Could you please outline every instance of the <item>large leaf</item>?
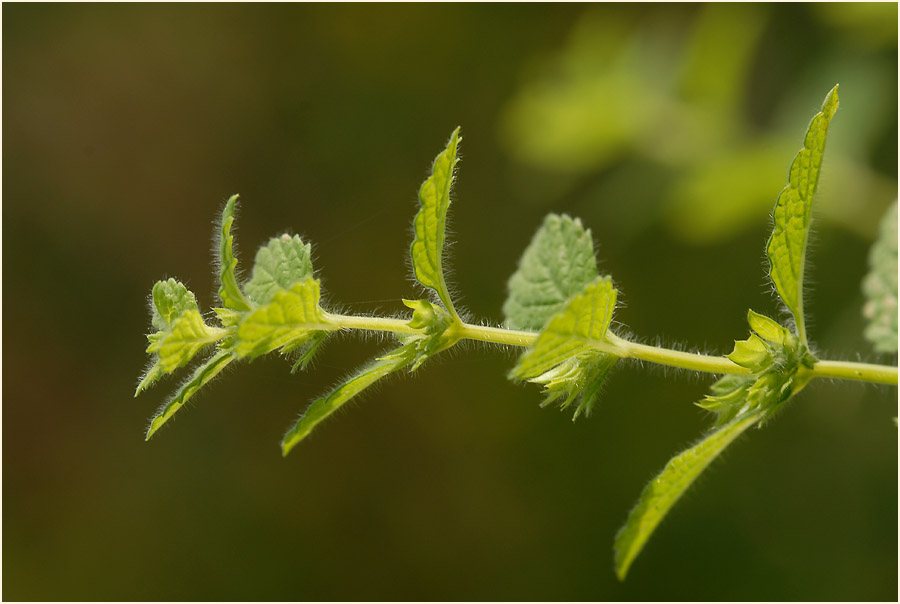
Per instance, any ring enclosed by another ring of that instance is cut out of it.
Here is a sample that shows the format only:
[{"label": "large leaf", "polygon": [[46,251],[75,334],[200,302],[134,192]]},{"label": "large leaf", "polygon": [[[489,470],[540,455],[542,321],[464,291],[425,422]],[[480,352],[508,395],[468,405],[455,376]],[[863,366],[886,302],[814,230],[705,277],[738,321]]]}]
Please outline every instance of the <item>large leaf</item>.
[{"label": "large leaf", "polygon": [[200,314],[195,296],[181,283],[173,279],[155,283],[152,293],[152,314],[151,323],[158,331],[147,336],[150,343],[146,351],[154,357],[154,362],[137,387],[136,396],[165,374],[170,373],[187,364],[199,351],[228,335],[225,330],[207,325]]},{"label": "large leaf", "polygon": [[800,339],[807,346],[803,301],[804,272],[812,203],[817,186],[829,125],[838,107],[838,86],[835,86],[826,97],[821,111],[815,115],[810,124],[802,148],[792,163],[789,173],[789,182],[779,195],[773,213],[774,230],[767,244],[767,252],[770,264],[770,276],[781,298],[794,317]]},{"label": "large leaf", "polygon": [[550,318],[562,310],[569,299],[580,292],[599,275],[590,231],[583,228],[580,220],[564,215],[549,214],[522,255],[517,271],[513,274],[508,283],[509,295],[503,307],[506,325],[513,329],[540,330]]},{"label": "large leaf", "polygon": [[863,281],[862,287],[867,299],[864,309],[864,314],[869,322],[863,334],[873,344],[876,351],[887,353],[898,351],[898,315],[897,311],[898,289],[898,206],[896,201],[888,210],[882,219],[877,240],[870,250],[869,259],[870,271]]},{"label": "large leaf", "polygon": [[282,443],[282,452],[285,456],[318,425],[351,399],[384,377],[403,368],[413,362],[416,356],[415,344],[407,344],[372,362],[361,369],[326,396],[313,402],[295,425],[284,437]]},{"label": "large leaf", "polygon": [[411,245],[411,256],[416,279],[422,284],[435,290],[447,309],[455,317],[455,312],[446,283],[443,267],[443,259],[446,229],[447,213],[451,202],[450,195],[455,176],[455,168],[459,160],[457,156],[458,145],[461,140],[458,127],[453,132],[447,146],[434,160],[431,174],[419,189],[419,199],[421,207],[414,220],[414,239]]}]

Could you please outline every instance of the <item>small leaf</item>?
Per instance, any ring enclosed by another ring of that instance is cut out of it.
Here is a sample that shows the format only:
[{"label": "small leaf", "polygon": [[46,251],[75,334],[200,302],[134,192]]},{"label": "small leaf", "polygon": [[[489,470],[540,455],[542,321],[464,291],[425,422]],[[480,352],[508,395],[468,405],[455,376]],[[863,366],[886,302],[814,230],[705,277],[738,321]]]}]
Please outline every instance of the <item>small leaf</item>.
[{"label": "small leaf", "polygon": [[234,221],[235,209],[239,195],[234,195],[227,201],[223,210],[220,224],[217,231],[218,241],[217,249],[218,253],[219,274],[220,286],[218,293],[224,307],[236,311],[247,311],[251,309],[250,304],[238,284],[235,272],[237,260],[233,254],[233,246],[234,238],[230,231]]},{"label": "small leaf", "polygon": [[269,303],[259,307],[244,317],[237,329],[234,344],[234,352],[238,358],[249,357],[253,359],[280,348],[285,353],[291,352],[312,344],[319,344],[316,340],[320,331],[330,331],[338,329],[326,320],[319,304],[320,292],[318,280],[308,279],[303,282],[294,284],[290,290],[278,290]]},{"label": "small leaf", "polygon": [[767,244],[767,252],[770,264],[770,276],[781,298],[794,317],[800,339],[808,347],[805,326],[803,303],[803,283],[812,199],[816,190],[829,126],[838,106],[837,85],[826,96],[821,111],[812,119],[804,141],[804,145],[791,165],[788,183],[779,195],[773,213],[774,230]]},{"label": "small leaf", "polygon": [[416,351],[416,356],[411,368],[412,371],[416,370],[429,358],[440,352],[449,348],[458,342],[460,337],[453,328],[455,324],[448,312],[426,300],[403,300],[403,304],[414,310],[412,319],[407,323],[412,328],[424,330],[424,334],[400,337],[403,342],[413,344]]},{"label": "small leaf", "polygon": [[736,364],[749,369],[755,372],[760,371],[768,366],[772,362],[772,357],[767,346],[764,341],[755,334],[751,334],[747,340],[739,341],[735,341],[735,346],[733,352],[726,357]]},{"label": "small leaf", "polygon": [[862,311],[869,322],[863,334],[873,344],[876,351],[885,353],[898,352],[898,315],[897,311],[898,289],[898,206],[896,200],[882,218],[879,229],[879,234],[869,253],[869,261],[870,271],[863,281],[862,287],[867,301]]},{"label": "small leaf", "polygon": [[461,139],[458,127],[452,134],[447,146],[435,159],[432,168],[432,173],[420,187],[419,196],[421,207],[414,220],[414,229],[415,237],[411,246],[411,256],[416,279],[425,286],[434,289],[447,309],[455,318],[456,315],[445,280],[443,261],[447,214],[451,202],[450,195],[455,176],[455,168],[458,162],[457,151]]},{"label": "small leaf", "polygon": [[616,292],[609,277],[602,277],[585,287],[583,292],[571,299],[564,309],[549,320],[535,343],[519,360],[509,376],[516,381],[526,380],[543,385],[547,396],[545,405],[563,398],[560,405],[566,409],[580,393],[582,398],[575,412],[575,419],[581,414],[589,414],[603,381],[614,364],[618,361],[618,357],[598,348],[605,346],[612,347],[606,336],[616,303]]},{"label": "small leaf", "polygon": [[748,312],[748,322],[751,328],[757,335],[771,344],[779,347],[783,345],[787,331],[775,321],[765,316],[750,310]]},{"label": "small leaf", "polygon": [[617,361],[618,357],[602,353],[588,353],[574,356],[561,364],[528,381],[543,386],[546,397],[541,405],[542,407],[558,402],[561,409],[566,410],[578,397],[578,404],[573,415],[573,421],[582,415],[589,416],[598,397],[602,386],[608,374]]},{"label": "small leaf", "polygon": [[762,412],[758,410],[742,415],[705,437],[701,442],[671,459],[663,470],[644,490],[637,505],[631,512],[624,526],[617,535],[615,542],[616,555],[615,560],[616,572],[620,580],[624,579],[632,563],[656,528],[671,508],[706,467],[732,442],[748,428],[762,419]]},{"label": "small leaf", "polygon": [[189,380],[184,383],[176,392],[170,400],[165,403],[151,420],[146,436],[146,440],[150,439],[158,429],[176,413],[187,401],[194,394],[217,375],[235,358],[230,351],[219,351],[201,366],[197,368]]},{"label": "small leaf", "polygon": [[195,296],[181,283],[173,279],[155,283],[152,293],[153,306],[151,324],[159,330],[147,336],[150,343],[146,351],[154,356],[154,362],[141,381],[136,391],[135,397],[161,377],[189,363],[200,350],[220,340],[227,335],[228,331],[206,325],[199,311]]},{"label": "small leaf", "polygon": [[336,411],[345,403],[379,380],[411,363],[415,357],[415,347],[411,345],[405,345],[378,359],[364,367],[325,397],[318,399],[312,403],[296,424],[285,436],[282,442],[282,452],[285,456],[320,423]]},{"label": "small leaf", "polygon": [[506,325],[513,329],[540,330],[550,318],[563,309],[570,298],[579,293],[599,275],[590,231],[583,228],[580,220],[564,215],[549,214],[523,254],[517,270],[510,279],[508,285],[509,295],[503,307]]},{"label": "small leaf", "polygon": [[269,303],[279,290],[290,290],[295,284],[303,282],[313,277],[313,269],[311,259],[311,244],[304,244],[300,237],[285,235],[273,238],[257,252],[251,278],[245,285],[246,294],[254,304],[261,305]]}]

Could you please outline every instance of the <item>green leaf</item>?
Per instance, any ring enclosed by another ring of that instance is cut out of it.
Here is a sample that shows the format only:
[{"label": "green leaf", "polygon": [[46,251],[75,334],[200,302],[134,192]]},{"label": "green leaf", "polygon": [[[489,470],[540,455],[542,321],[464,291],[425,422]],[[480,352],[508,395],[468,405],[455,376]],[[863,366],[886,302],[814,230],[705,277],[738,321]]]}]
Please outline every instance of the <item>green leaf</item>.
[{"label": "green leaf", "polygon": [[616,572],[620,580],[624,579],[632,563],[656,528],[671,508],[706,467],[732,442],[748,428],[762,419],[762,411],[756,410],[742,415],[708,435],[698,444],[674,457],[643,491],[637,505],[631,512],[624,526],[617,535],[615,542],[616,555],[615,560]]},{"label": "green leaf", "polygon": [[170,400],[165,403],[151,420],[146,436],[146,440],[150,439],[158,429],[176,413],[187,401],[194,394],[217,375],[235,358],[230,351],[219,351],[201,366],[196,369],[190,379],[185,382],[176,392]]},{"label": "green leaf", "polygon": [[784,344],[785,338],[788,333],[780,324],[768,317],[748,310],[748,322],[751,328],[757,335],[771,344],[779,347]]},{"label": "green leaf", "polygon": [[518,380],[532,379],[557,366],[577,354],[607,343],[606,334],[613,315],[617,293],[609,277],[605,276],[596,280],[584,288],[583,292],[571,299],[564,309],[549,320],[535,343],[526,353],[522,355],[512,373],[512,377]]},{"label": "green leaf", "polygon": [[289,290],[277,290],[270,302],[245,315],[237,328],[233,349],[238,358],[249,357],[253,359],[280,348],[285,353],[295,351],[305,346],[316,345],[321,341],[321,332],[336,330],[335,326],[327,321],[319,305],[320,289],[318,280],[308,279],[303,282],[294,284]]},{"label": "green leaf", "polygon": [[455,317],[457,316],[446,284],[443,266],[443,258],[446,230],[447,213],[451,202],[450,195],[455,176],[455,167],[459,160],[457,156],[458,145],[461,139],[458,128],[453,131],[447,146],[434,160],[431,173],[419,190],[419,199],[421,207],[414,220],[414,239],[411,245],[411,256],[416,279],[425,286],[434,289],[447,309]]},{"label": "green leaf", "polygon": [[189,363],[200,350],[222,339],[228,332],[222,329],[208,326],[200,314],[195,296],[181,283],[173,279],[157,282],[152,291],[152,314],[151,323],[158,331],[147,336],[150,343],[146,351],[154,357],[154,362],[137,387],[135,397],[161,377]]},{"label": "green leaf", "polygon": [[898,315],[897,311],[898,289],[898,206],[896,201],[887,211],[881,221],[878,238],[870,250],[869,257],[870,271],[863,281],[862,287],[867,300],[863,312],[869,322],[864,332],[865,337],[873,344],[876,351],[885,353],[898,352]]},{"label": "green leaf", "polygon": [[828,94],[819,113],[812,119],[804,141],[804,145],[791,165],[788,183],[779,195],[773,213],[774,230],[767,244],[767,252],[770,264],[770,276],[781,298],[794,317],[800,339],[808,348],[803,307],[803,280],[812,201],[816,190],[829,126],[838,106],[837,84]]},{"label": "green leaf", "polygon": [[413,344],[416,350],[416,356],[411,368],[412,371],[418,369],[427,359],[436,354],[451,347],[459,341],[460,337],[453,328],[454,322],[448,312],[426,300],[404,300],[403,304],[414,311],[412,319],[406,323],[412,328],[424,330],[424,334],[419,334],[408,336],[399,336],[403,342]]},{"label": "green leaf", "polygon": [[254,304],[261,305],[269,303],[279,290],[290,290],[295,284],[303,282],[313,277],[313,269],[311,259],[311,244],[304,244],[300,237],[285,234],[280,237],[273,238],[257,252],[251,278],[245,285],[246,294]]},{"label": "green leaf", "polygon": [[736,364],[749,369],[755,372],[760,371],[770,365],[772,360],[772,356],[766,343],[755,334],[751,334],[747,340],[739,341],[735,341],[735,346],[733,352],[726,357]]},{"label": "green leaf", "polygon": [[224,308],[239,311],[250,311],[251,306],[238,284],[235,272],[237,260],[233,254],[233,244],[234,238],[230,231],[234,221],[236,205],[239,195],[233,195],[226,203],[222,213],[220,225],[217,231],[218,239],[218,257],[220,288],[218,293]]},{"label": "green leaf", "polygon": [[[767,349],[768,359],[766,368],[754,367],[754,371],[761,370],[759,375],[726,375],[711,386],[712,394],[696,405],[718,414],[714,431],[698,444],[672,459],[663,470],[645,489],[625,525],[616,538],[616,570],[620,579],[624,579],[631,564],[662,519],[690,485],[718,454],[740,434],[754,423],[763,424],[782,408],[787,401],[804,387],[812,375],[809,371],[815,361],[798,339],[788,334],[781,349]],[[748,344],[751,356],[762,341],[754,334],[747,342],[759,340],[759,344]],[[760,324],[755,317],[752,323]]]},{"label": "green leaf", "polygon": [[616,301],[616,292],[609,277],[602,277],[589,284],[581,293],[570,300],[563,310],[549,320],[533,346],[522,356],[510,374],[511,379],[518,381],[525,380],[543,385],[547,396],[545,405],[565,397],[560,404],[564,409],[581,393],[582,399],[574,414],[576,418],[582,413],[589,414],[601,384],[618,357],[601,349],[614,347],[605,337],[614,312]]},{"label": "green leaf", "polygon": [[326,396],[313,402],[291,430],[284,437],[282,443],[282,452],[285,456],[320,423],[335,412],[344,404],[367,388],[386,376],[403,368],[413,362],[416,355],[415,345],[409,344],[401,347],[365,366]]},{"label": "green leaf", "polygon": [[549,319],[564,308],[568,300],[581,291],[598,277],[597,265],[590,231],[583,228],[581,221],[565,215],[549,214],[523,254],[517,270],[508,281],[509,295],[503,307],[506,325],[512,329],[540,330]]}]

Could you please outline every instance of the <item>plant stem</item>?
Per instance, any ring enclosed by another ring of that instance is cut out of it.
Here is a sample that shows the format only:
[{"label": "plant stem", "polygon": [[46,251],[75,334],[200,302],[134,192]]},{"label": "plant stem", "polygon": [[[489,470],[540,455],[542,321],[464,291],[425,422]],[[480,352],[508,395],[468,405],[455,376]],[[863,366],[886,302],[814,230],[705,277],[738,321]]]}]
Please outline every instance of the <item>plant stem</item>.
[{"label": "plant stem", "polygon": [[[602,351],[622,358],[633,358],[653,363],[696,371],[718,374],[750,374],[751,371],[734,363],[726,357],[691,353],[641,344],[623,339],[609,332],[606,342],[590,341],[589,344]],[[890,366],[837,361],[818,361],[810,371],[811,377],[845,379],[896,385],[898,381],[898,367]],[[484,326],[461,322],[455,327],[458,337],[495,344],[525,347],[533,345],[539,336],[537,332],[515,330]],[[325,319],[339,329],[352,329],[389,332],[404,334],[423,334],[424,330],[410,327],[407,320],[379,317],[344,315],[326,313]]]},{"label": "plant stem", "polygon": [[893,385],[898,385],[898,367],[890,366],[840,361],[830,361],[824,360],[816,363],[811,371],[812,377],[846,379]]}]

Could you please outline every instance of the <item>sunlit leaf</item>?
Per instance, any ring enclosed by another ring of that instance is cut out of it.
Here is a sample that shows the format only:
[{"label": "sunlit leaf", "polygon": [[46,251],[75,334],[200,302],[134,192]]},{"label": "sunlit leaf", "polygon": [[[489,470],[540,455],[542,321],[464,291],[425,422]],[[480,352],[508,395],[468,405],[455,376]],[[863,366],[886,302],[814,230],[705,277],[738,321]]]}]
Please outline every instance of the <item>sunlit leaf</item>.
[{"label": "sunlit leaf", "polygon": [[414,231],[415,235],[410,251],[416,279],[422,284],[435,290],[449,312],[455,314],[444,276],[443,259],[446,230],[447,213],[451,202],[450,196],[455,177],[455,169],[458,162],[457,151],[461,138],[457,127],[453,132],[447,146],[434,160],[431,174],[419,189],[419,199],[421,207],[414,220]]},{"label": "sunlit leaf", "polygon": [[794,317],[800,338],[806,346],[806,336],[803,300],[804,275],[812,202],[817,186],[829,126],[839,104],[836,85],[827,95],[821,111],[815,115],[810,124],[804,141],[804,145],[791,165],[788,183],[779,196],[773,211],[774,230],[767,244],[767,252],[770,264],[770,276],[781,298]]},{"label": "sunlit leaf", "polygon": [[200,350],[218,341],[227,335],[228,331],[207,325],[200,314],[194,294],[181,283],[173,279],[155,283],[152,293],[152,314],[151,323],[158,331],[147,336],[150,343],[146,351],[153,356],[154,362],[141,381],[136,391],[135,396],[140,393],[161,377],[189,363]]},{"label": "sunlit leaf", "polygon": [[270,302],[259,307],[245,316],[238,326],[233,347],[236,356],[254,358],[279,349],[288,353],[315,342],[318,332],[336,330],[335,326],[326,321],[319,304],[320,292],[318,280],[308,279],[306,281],[294,284],[289,290],[277,290]]},{"label": "sunlit leaf", "polygon": [[543,385],[548,398],[544,404],[562,399],[562,407],[567,407],[579,393],[583,395],[581,403],[576,410],[575,416],[589,413],[604,378],[619,358],[600,349],[605,346],[611,347],[606,337],[616,304],[616,292],[608,276],[597,279],[567,303],[564,309],[549,320],[533,346],[521,357],[509,376],[515,380],[526,380]]},{"label": "sunlit leaf", "polygon": [[233,195],[226,203],[222,213],[221,220],[217,233],[218,243],[217,247],[220,285],[218,293],[224,307],[236,311],[245,311],[250,310],[251,306],[241,289],[238,283],[235,272],[237,264],[237,260],[233,252],[234,238],[231,231],[235,216],[236,205],[239,195]]}]

